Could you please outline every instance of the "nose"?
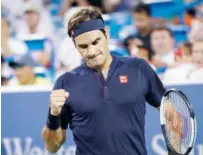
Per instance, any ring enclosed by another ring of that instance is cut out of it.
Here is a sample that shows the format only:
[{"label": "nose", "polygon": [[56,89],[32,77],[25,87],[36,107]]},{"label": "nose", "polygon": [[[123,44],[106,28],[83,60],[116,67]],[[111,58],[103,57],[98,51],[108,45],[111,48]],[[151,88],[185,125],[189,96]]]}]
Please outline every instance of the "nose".
[{"label": "nose", "polygon": [[94,47],[90,45],[88,48],[88,57],[94,57],[95,55],[95,51]]}]

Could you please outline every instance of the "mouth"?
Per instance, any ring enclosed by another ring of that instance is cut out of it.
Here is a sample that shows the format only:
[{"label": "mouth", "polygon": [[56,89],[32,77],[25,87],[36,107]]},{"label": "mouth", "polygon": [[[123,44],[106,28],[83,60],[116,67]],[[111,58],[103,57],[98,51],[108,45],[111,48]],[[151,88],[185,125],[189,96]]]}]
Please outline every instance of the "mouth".
[{"label": "mouth", "polygon": [[100,53],[98,54],[93,57],[89,58],[90,61],[95,59],[100,55],[102,54]]}]

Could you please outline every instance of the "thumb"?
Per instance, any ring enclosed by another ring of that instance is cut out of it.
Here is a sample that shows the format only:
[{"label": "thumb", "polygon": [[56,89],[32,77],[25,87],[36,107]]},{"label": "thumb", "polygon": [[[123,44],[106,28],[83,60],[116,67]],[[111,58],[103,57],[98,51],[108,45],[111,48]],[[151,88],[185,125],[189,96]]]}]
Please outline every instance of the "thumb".
[{"label": "thumb", "polygon": [[65,97],[68,98],[69,94],[69,92],[65,92]]}]

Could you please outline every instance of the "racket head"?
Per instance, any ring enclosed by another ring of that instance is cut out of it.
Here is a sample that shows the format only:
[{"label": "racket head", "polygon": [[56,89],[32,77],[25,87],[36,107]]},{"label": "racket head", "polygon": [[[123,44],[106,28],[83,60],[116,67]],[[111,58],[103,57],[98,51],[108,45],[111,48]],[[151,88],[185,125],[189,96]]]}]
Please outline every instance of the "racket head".
[{"label": "racket head", "polygon": [[[196,121],[194,111],[189,101],[184,93],[179,90],[174,89],[170,89],[168,90],[167,90],[162,98],[160,109],[160,121],[163,135],[165,139],[168,149],[175,154],[180,155],[185,155],[189,154],[193,147],[195,142],[196,134]],[[173,125],[169,120],[171,119],[167,114],[171,109],[176,111],[172,118],[177,118],[171,120],[177,120],[173,123],[177,125]],[[176,141],[177,139],[178,144],[174,145],[173,141]],[[172,109],[171,107],[172,104]],[[179,133],[181,134],[176,134]]]}]

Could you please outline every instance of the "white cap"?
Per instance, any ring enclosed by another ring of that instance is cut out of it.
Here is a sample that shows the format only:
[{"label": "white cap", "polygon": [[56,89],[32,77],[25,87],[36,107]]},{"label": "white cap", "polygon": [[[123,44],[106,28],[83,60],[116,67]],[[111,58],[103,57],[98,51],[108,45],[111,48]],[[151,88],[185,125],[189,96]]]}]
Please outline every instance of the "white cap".
[{"label": "white cap", "polygon": [[24,13],[28,11],[32,11],[40,13],[41,12],[41,8],[39,4],[33,1],[29,1],[25,3],[23,7],[23,11]]}]

